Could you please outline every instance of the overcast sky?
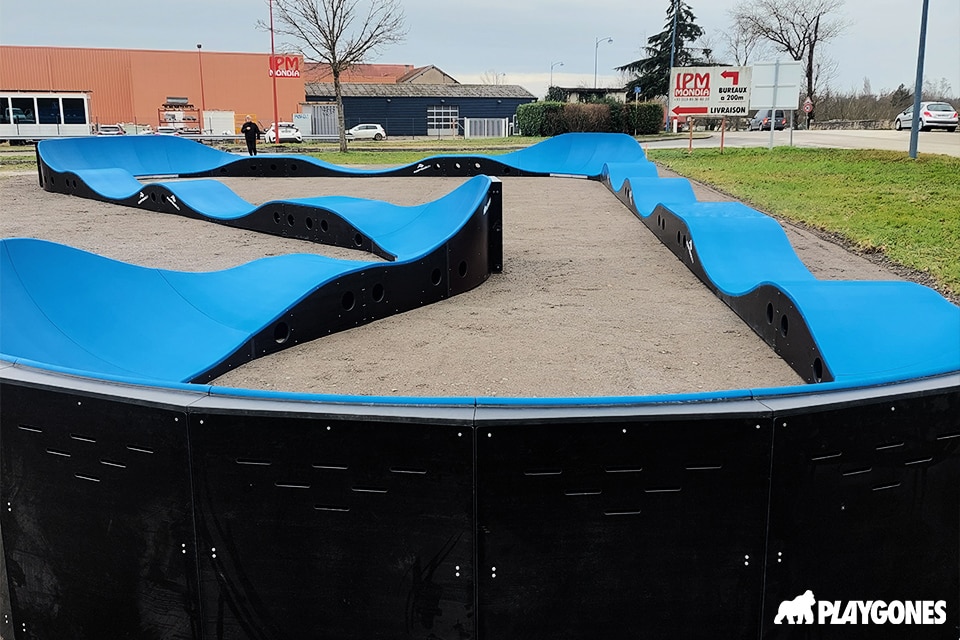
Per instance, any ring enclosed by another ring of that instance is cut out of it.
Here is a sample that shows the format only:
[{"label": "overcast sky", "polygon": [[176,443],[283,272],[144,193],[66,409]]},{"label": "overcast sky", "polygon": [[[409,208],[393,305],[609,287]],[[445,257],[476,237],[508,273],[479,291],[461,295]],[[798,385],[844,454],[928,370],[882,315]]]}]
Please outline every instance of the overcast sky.
[{"label": "overcast sky", "polygon": [[[618,86],[621,81],[613,68],[642,57],[646,38],[664,29],[666,10],[672,0],[489,0],[473,3],[427,0],[402,0],[408,29],[406,41],[384,50],[371,62],[436,65],[462,82],[491,82],[501,73],[500,83],[522,85],[539,97],[545,93],[553,66],[553,83],[563,86],[593,86],[595,63],[599,86]],[[269,19],[269,0],[165,0],[149,2],[122,0],[45,0],[39,4],[28,0],[0,0],[0,44],[116,48],[195,50],[197,42],[207,51],[270,52],[269,33],[256,28],[256,22]],[[842,92],[862,88],[866,77],[875,93],[915,82],[922,0],[845,0],[843,16],[850,24],[843,36],[825,45],[824,52],[839,65],[830,86]],[[953,96],[960,96],[960,0],[929,0],[925,78],[937,82],[945,78]],[[733,61],[724,51],[722,33],[730,27],[729,11],[739,0],[687,0],[721,61]]]}]

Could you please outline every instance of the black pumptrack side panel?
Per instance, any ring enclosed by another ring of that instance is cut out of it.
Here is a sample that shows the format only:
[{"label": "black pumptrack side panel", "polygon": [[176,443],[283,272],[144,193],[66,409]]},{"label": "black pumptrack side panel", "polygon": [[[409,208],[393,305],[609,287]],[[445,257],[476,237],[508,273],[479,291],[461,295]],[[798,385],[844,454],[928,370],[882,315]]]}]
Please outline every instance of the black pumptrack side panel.
[{"label": "black pumptrack side panel", "polygon": [[168,640],[199,639],[196,549],[194,543],[185,412],[5,382],[0,390],[0,432],[2,508],[0,513],[13,631],[10,640],[102,640],[106,638],[161,638]]},{"label": "black pumptrack side panel", "polygon": [[548,176],[548,173],[528,171],[509,166],[494,159],[477,156],[442,156],[429,158],[417,163],[370,173],[359,173],[343,170],[336,166],[323,166],[292,158],[273,158],[266,156],[251,158],[243,158],[212,170],[182,175],[194,177],[270,177],[274,176],[291,177],[409,177],[417,176],[436,177],[469,177],[480,175],[501,177],[505,176],[538,177]]},{"label": "black pumptrack side panel", "polygon": [[715,418],[705,419],[622,420],[548,424],[478,425],[477,436],[479,637],[483,638],[563,639],[606,638],[757,638],[759,630],[768,485],[771,424],[769,418]]},{"label": "black pumptrack side panel", "polygon": [[[819,411],[808,409],[778,412],[776,418],[766,598],[763,618],[764,638],[771,640],[814,638],[826,640],[937,640],[960,637],[960,477],[960,389],[954,388],[928,395],[882,398]],[[851,601],[946,601],[946,622],[936,625],[857,624],[801,626],[775,624],[780,604],[809,592],[818,601],[840,601],[843,608]]]},{"label": "black pumptrack side panel", "polygon": [[364,639],[396,638],[465,640],[476,637],[473,583],[473,440],[470,425],[428,424],[403,420],[392,422],[310,417],[197,413],[190,415],[201,555],[201,584],[205,637],[232,640],[278,640],[291,638]]},{"label": "black pumptrack side panel", "polygon": [[829,382],[834,380],[833,375],[800,311],[783,291],[772,285],[766,284],[742,296],[727,295],[719,290],[704,270],[688,228],[684,222],[662,205],[658,205],[654,211],[642,221],[672,253],[718,297],[764,340],[799,375],[808,383]]}]

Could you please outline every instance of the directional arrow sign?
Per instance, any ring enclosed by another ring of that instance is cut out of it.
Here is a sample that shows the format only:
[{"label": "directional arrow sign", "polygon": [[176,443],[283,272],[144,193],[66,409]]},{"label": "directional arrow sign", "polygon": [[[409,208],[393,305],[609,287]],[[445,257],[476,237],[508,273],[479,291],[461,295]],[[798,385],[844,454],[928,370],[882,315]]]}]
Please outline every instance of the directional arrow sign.
[{"label": "directional arrow sign", "polygon": [[677,106],[672,109],[672,113],[679,116],[682,115],[692,115],[699,114],[704,115],[708,114],[709,110],[709,106],[695,107],[683,107]]},{"label": "directional arrow sign", "polygon": [[679,67],[671,69],[670,96],[670,112],[675,115],[698,115],[703,117],[744,116],[748,114],[751,88],[751,67]]},{"label": "directional arrow sign", "polygon": [[720,74],[722,78],[731,79],[732,85],[737,86],[739,83],[740,71],[735,71],[725,70]]}]

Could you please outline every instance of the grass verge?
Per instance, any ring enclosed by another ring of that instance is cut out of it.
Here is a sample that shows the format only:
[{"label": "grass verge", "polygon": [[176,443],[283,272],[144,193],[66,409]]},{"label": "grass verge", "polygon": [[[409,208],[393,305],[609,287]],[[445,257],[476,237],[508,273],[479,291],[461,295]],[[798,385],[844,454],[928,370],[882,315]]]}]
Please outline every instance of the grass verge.
[{"label": "grass verge", "polygon": [[710,185],[766,213],[828,233],[864,253],[880,253],[894,263],[929,276],[934,286],[956,300],[960,292],[960,158],[940,155],[920,155],[915,161],[902,153],[871,150],[811,149],[778,146],[773,149],[708,149],[689,154],[683,150],[651,150],[647,157],[685,177]]}]

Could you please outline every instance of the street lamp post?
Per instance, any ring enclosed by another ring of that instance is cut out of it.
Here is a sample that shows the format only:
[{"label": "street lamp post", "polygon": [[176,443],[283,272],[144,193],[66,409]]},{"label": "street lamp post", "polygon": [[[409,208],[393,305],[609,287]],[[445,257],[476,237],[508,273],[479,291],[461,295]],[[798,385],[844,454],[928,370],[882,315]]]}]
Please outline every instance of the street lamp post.
[{"label": "street lamp post", "polygon": [[594,89],[598,88],[597,87],[597,81],[598,59],[598,52],[599,44],[604,41],[608,43],[613,43],[613,37],[602,37],[595,40],[595,68],[594,85]]},{"label": "street lamp post", "polygon": [[276,78],[276,60],[274,34],[273,7],[273,0],[270,0],[269,5],[270,28],[271,48],[270,73],[272,78],[274,117],[274,140],[275,144],[279,144],[279,129],[278,104]]},{"label": "street lamp post", "polygon": [[203,113],[205,110],[205,98],[202,63],[202,56],[201,54],[202,44],[198,43],[196,46],[198,51],[198,59],[201,95],[201,115],[200,113],[201,120],[200,124],[202,132],[204,126],[203,119]]},{"label": "street lamp post", "polygon": [[557,66],[564,66],[564,63],[562,61],[558,61],[551,64],[550,71],[550,84],[548,88],[553,86],[553,69]]}]

